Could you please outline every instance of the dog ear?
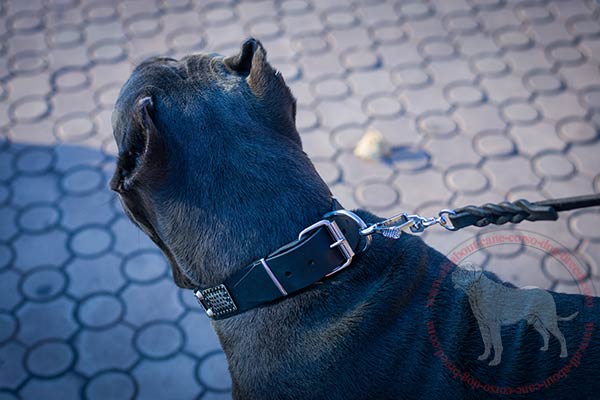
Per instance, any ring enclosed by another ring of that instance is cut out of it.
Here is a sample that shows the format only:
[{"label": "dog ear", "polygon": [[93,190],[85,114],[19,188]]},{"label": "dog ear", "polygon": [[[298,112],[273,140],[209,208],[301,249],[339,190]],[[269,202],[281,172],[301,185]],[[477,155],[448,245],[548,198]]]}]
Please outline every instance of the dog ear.
[{"label": "dog ear", "polygon": [[272,80],[276,75],[276,70],[267,62],[267,52],[259,41],[251,37],[243,43],[240,51],[237,55],[226,58],[223,62],[237,73],[246,75],[246,80],[253,93],[259,96],[265,94],[269,86],[276,80]]},{"label": "dog ear", "polygon": [[158,171],[162,170],[160,166],[163,160],[163,150],[162,141],[152,116],[154,112],[154,103],[151,97],[146,96],[139,99],[134,105],[132,116],[133,124],[126,137],[126,142],[118,161],[118,174],[113,178],[114,182],[111,182],[111,188],[118,191],[128,190],[132,185],[135,180],[154,171]]},{"label": "dog ear", "polygon": [[251,71],[253,62],[253,58],[256,51],[259,46],[262,48],[262,44],[253,38],[250,38],[243,43],[241,47],[240,51],[237,55],[228,57],[224,59],[224,63],[230,68],[237,73],[242,74],[249,75]]}]

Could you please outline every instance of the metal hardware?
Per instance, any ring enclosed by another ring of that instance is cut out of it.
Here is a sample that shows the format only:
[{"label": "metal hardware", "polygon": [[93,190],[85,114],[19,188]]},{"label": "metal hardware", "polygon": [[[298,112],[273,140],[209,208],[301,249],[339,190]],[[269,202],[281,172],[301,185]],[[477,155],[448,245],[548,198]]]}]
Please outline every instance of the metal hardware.
[{"label": "metal hardware", "polygon": [[329,276],[338,272],[350,265],[352,259],[355,254],[351,246],[338,226],[336,222],[324,219],[308,227],[301,231],[297,239],[300,240],[309,233],[321,227],[325,227],[332,238],[333,242],[330,246],[330,248],[338,248],[346,260],[343,264],[335,268],[325,276]]},{"label": "metal hardware", "polygon": [[237,307],[225,285],[221,284],[220,285],[203,290],[197,289],[193,292],[201,306],[202,306],[208,317],[212,318],[215,317],[219,317],[236,311]]},{"label": "metal hardware", "polygon": [[[364,220],[354,213],[350,211],[343,209],[332,211],[324,215],[325,219],[338,215],[346,216],[350,218],[357,223],[360,229],[362,230],[368,227]],[[358,252],[361,253],[367,250],[371,244],[372,240],[372,236],[365,236],[365,242],[362,249]]]},{"label": "metal hardware", "polygon": [[399,214],[361,230],[360,234],[364,236],[369,236],[373,234],[379,234],[385,237],[395,239],[399,239],[403,231],[409,230],[413,233],[418,233],[422,232],[429,227],[438,224],[448,230],[452,231],[456,228],[450,224],[446,215],[455,215],[454,210],[444,209],[439,212],[437,217],[431,217],[427,218],[419,215],[409,215],[405,213]]},{"label": "metal hardware", "polygon": [[288,294],[274,274],[266,262],[264,258],[262,258],[259,260],[265,270],[275,285],[282,295],[287,296]]}]

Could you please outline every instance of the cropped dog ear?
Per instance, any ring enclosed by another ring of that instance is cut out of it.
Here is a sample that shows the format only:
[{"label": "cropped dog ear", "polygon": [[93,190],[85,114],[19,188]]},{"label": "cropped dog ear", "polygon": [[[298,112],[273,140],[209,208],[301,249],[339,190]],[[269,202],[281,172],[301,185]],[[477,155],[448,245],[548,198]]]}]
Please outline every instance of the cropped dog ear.
[{"label": "cropped dog ear", "polygon": [[260,42],[254,38],[250,38],[242,44],[240,51],[237,55],[226,58],[223,62],[237,73],[247,75],[246,80],[253,93],[257,95],[261,95],[265,93],[269,84],[272,84],[275,71],[267,60],[267,55],[266,51]]},{"label": "cropped dog ear", "polygon": [[250,72],[252,67],[254,54],[259,46],[262,48],[262,44],[253,38],[250,38],[243,43],[241,47],[240,51],[237,55],[228,57],[224,59],[224,63],[235,72],[248,75]]}]

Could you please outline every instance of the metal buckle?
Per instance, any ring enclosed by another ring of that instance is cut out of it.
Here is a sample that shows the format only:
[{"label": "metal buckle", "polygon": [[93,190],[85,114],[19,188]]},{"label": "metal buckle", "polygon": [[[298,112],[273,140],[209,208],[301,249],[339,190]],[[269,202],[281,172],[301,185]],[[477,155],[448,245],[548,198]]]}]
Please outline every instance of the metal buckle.
[{"label": "metal buckle", "polygon": [[225,285],[221,284],[220,285],[202,290],[198,289],[194,290],[194,294],[197,299],[199,304],[202,306],[208,317],[212,318],[215,317],[220,317],[236,311],[237,307]]},{"label": "metal buckle", "polygon": [[337,247],[339,249],[346,260],[343,264],[337,267],[332,271],[324,276],[328,277],[340,271],[345,268],[350,264],[355,253],[335,221],[321,220],[301,231],[297,239],[300,240],[309,233],[323,226],[325,227],[334,241],[330,246],[332,249]]}]

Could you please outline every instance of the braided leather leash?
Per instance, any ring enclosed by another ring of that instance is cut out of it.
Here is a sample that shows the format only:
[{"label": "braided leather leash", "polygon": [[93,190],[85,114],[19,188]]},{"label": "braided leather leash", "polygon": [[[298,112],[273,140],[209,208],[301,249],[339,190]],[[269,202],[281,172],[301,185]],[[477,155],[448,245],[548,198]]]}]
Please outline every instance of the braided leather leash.
[{"label": "braided leather leash", "polygon": [[576,209],[596,206],[600,206],[600,194],[590,195],[540,201],[532,203],[526,200],[522,199],[512,202],[502,202],[498,204],[487,203],[479,207],[471,205],[454,210],[455,214],[448,217],[455,231],[468,226],[484,227],[490,224],[501,225],[509,222],[514,223],[519,223],[525,220],[530,221],[553,220],[558,219],[558,212]]},{"label": "braided leather leash", "polygon": [[366,236],[373,234],[379,234],[389,238],[398,239],[402,231],[409,230],[414,233],[422,232],[428,227],[438,224],[450,231],[455,231],[470,226],[483,227],[491,224],[500,225],[507,223],[519,223],[525,220],[531,221],[554,220],[558,219],[558,212],[596,206],[600,206],[600,194],[589,195],[547,200],[535,202],[531,202],[521,199],[514,202],[488,203],[481,206],[470,205],[453,210],[445,209],[439,212],[438,216],[428,218],[417,215],[399,214],[361,230],[361,235]]}]

